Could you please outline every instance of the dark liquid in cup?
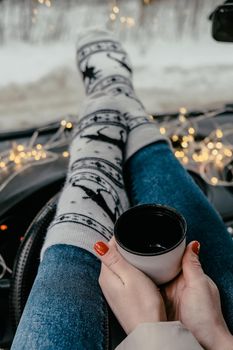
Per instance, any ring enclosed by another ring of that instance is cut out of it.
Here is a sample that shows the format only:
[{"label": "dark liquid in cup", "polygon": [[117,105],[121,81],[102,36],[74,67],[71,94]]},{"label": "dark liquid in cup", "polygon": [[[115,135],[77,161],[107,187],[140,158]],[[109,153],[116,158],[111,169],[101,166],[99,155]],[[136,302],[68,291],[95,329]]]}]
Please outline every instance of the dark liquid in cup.
[{"label": "dark liquid in cup", "polygon": [[121,215],[115,226],[115,235],[116,239],[120,245],[130,251],[143,254],[160,254],[176,246],[183,239],[185,232],[185,222],[182,216],[177,212],[165,206],[147,205],[140,205],[142,206],[137,206],[130,209]]}]

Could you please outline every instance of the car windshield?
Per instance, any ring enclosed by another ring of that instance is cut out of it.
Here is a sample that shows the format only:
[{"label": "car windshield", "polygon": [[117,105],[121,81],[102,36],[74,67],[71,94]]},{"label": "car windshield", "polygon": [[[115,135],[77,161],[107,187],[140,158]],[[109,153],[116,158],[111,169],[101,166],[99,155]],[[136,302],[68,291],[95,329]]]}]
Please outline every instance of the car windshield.
[{"label": "car windshield", "polygon": [[211,35],[211,22],[208,18],[219,4],[219,0],[163,0],[159,1],[147,0],[102,1],[96,0],[76,1],[46,0],[8,1],[0,1],[0,92],[0,110],[1,130],[21,128],[32,126],[61,118],[66,114],[77,114],[84,94],[79,75],[76,71],[75,56],[75,47],[78,33],[84,29],[101,26],[112,30],[123,43],[132,58],[134,70],[134,84],[149,113],[165,113],[179,110],[179,108],[196,109],[216,108],[232,101],[233,79],[233,44],[214,41]]}]

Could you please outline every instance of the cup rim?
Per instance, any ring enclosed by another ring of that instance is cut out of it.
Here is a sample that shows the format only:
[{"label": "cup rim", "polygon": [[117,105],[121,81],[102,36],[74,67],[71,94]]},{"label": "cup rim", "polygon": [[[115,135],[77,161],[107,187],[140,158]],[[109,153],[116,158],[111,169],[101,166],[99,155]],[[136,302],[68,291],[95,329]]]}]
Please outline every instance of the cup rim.
[{"label": "cup rim", "polygon": [[[186,238],[187,230],[187,223],[183,215],[174,208],[170,206],[161,204],[152,203],[148,203],[146,204],[139,204],[132,207],[131,207],[122,213],[118,218],[114,226],[114,236],[117,243],[121,248],[134,255],[145,256],[154,256],[166,254],[171,251],[178,247],[184,240]],[[156,208],[164,208],[176,215],[180,220],[182,224],[183,228],[183,234],[181,238],[176,244],[169,248],[160,252],[150,253],[143,253],[132,250],[126,247],[118,240],[116,231],[119,224],[119,219],[123,216],[127,215],[129,212],[134,211],[140,210],[142,208],[147,208],[145,207]]]}]

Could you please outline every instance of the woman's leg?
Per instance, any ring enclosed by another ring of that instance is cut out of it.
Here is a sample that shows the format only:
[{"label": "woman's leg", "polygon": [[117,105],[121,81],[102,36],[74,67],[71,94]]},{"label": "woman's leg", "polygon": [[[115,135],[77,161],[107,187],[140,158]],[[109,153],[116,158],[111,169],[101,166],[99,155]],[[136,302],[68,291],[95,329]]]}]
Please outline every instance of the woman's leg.
[{"label": "woman's leg", "polygon": [[[71,156],[66,184],[61,194],[55,219],[49,228],[41,256],[42,260],[38,273],[18,328],[12,349],[34,349],[61,348],[98,349],[105,346],[103,333],[106,316],[101,294],[94,289],[98,288],[97,281],[99,265],[95,257],[91,255],[93,244],[98,240],[109,240],[112,235],[115,220],[128,206],[128,202],[124,187],[122,169],[123,155],[126,137],[128,132],[128,146],[126,150],[126,159],[140,148],[152,142],[163,138],[159,133],[157,127],[148,117],[142,105],[134,93],[131,82],[131,74],[132,70],[126,53],[119,43],[104,33],[91,32],[89,36],[84,37],[77,53],[79,67],[82,73],[88,98],[81,113],[81,120],[70,149]],[[92,289],[92,283],[94,293],[85,295],[86,288]],[[93,340],[92,331],[99,335]],[[92,318],[88,318],[92,312],[96,313]],[[56,313],[55,321],[50,318]],[[60,255],[64,254],[64,260],[60,259]]]},{"label": "woman's leg", "polygon": [[[127,85],[126,76],[128,71],[123,69],[119,70],[117,63],[109,58],[107,74],[103,64],[103,56],[114,53],[114,57],[118,56],[118,51],[122,52],[120,45],[109,38],[96,38],[92,34],[91,38],[83,37],[81,46],[78,51],[78,58],[88,94],[94,80],[99,90],[94,89],[84,104],[81,113],[81,119],[75,133],[70,149],[70,162],[66,182],[59,199],[58,207],[55,218],[49,227],[42,250],[40,267],[25,308],[11,350],[32,349],[77,349],[82,350],[107,349],[106,319],[107,321],[106,308],[98,283],[100,264],[94,255],[93,246],[96,241],[107,241],[111,238],[113,231],[113,226],[118,215],[128,208],[128,200],[124,187],[122,168],[124,148],[128,130],[126,120],[119,108],[119,102],[100,87],[103,76],[107,80],[117,72],[119,78]],[[98,62],[98,67],[93,66],[93,62]],[[113,87],[118,88],[117,81]]]},{"label": "woman's leg", "polygon": [[83,249],[69,245],[53,245],[45,251],[43,259],[39,267],[39,270],[29,297],[27,302],[11,349],[20,350],[48,350],[55,349],[60,350],[69,349],[86,350],[90,349],[103,350],[108,349],[108,339],[107,308],[106,303],[99,288],[98,281],[100,266],[99,262],[95,256]]},{"label": "woman's leg", "polygon": [[159,203],[168,205],[173,207],[182,213],[187,221],[188,228],[187,235],[188,242],[192,240],[198,240],[201,244],[200,258],[202,262],[205,272],[215,281],[218,286],[220,291],[224,315],[229,327],[233,332],[233,242],[220,216],[210,204],[208,200],[195,183],[191,177],[176,158],[168,145],[163,142],[157,142],[143,148],[132,156],[128,161],[125,168],[125,175],[127,184],[128,192],[132,205],[144,203]]}]

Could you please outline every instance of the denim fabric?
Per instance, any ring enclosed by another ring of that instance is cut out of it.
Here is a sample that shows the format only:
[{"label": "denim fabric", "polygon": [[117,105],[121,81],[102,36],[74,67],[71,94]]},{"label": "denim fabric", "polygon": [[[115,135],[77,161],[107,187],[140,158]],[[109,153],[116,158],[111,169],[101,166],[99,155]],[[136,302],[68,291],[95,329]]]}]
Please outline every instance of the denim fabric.
[{"label": "denim fabric", "polygon": [[220,291],[223,310],[223,313],[230,329],[233,333],[233,242],[220,216],[216,211],[188,173],[175,157],[168,145],[163,142],[159,142],[147,146],[135,154],[126,164],[125,175],[128,193],[131,201],[131,205],[135,205],[145,203],[158,203],[168,205],[175,208],[183,214],[187,222],[188,227],[187,234],[187,241],[198,240],[201,244],[200,259],[205,272],[214,280]]},{"label": "denim fabric", "polygon": [[[92,254],[80,248],[67,245],[56,245],[51,247],[46,251],[18,328],[11,350],[60,350],[76,349],[81,350],[101,350],[106,349],[107,343],[106,333],[107,319],[107,308],[98,285],[98,279],[100,268],[100,262]],[[221,218],[195,183],[191,177],[176,159],[166,143],[159,142],[150,145],[137,152],[127,163],[125,167],[125,178],[132,205],[143,203],[159,203],[173,206],[183,214],[188,224],[187,241],[199,240],[201,244],[200,258],[205,271],[216,283],[220,290],[224,316],[231,331],[233,331],[233,243]]]},{"label": "denim fabric", "polygon": [[80,248],[68,245],[55,245],[46,250],[22,317],[11,349],[14,350],[20,350],[24,349],[29,350],[70,350],[100,350],[107,349],[106,327],[107,315],[106,303],[103,299],[98,282],[100,267],[100,263],[94,255]]}]

